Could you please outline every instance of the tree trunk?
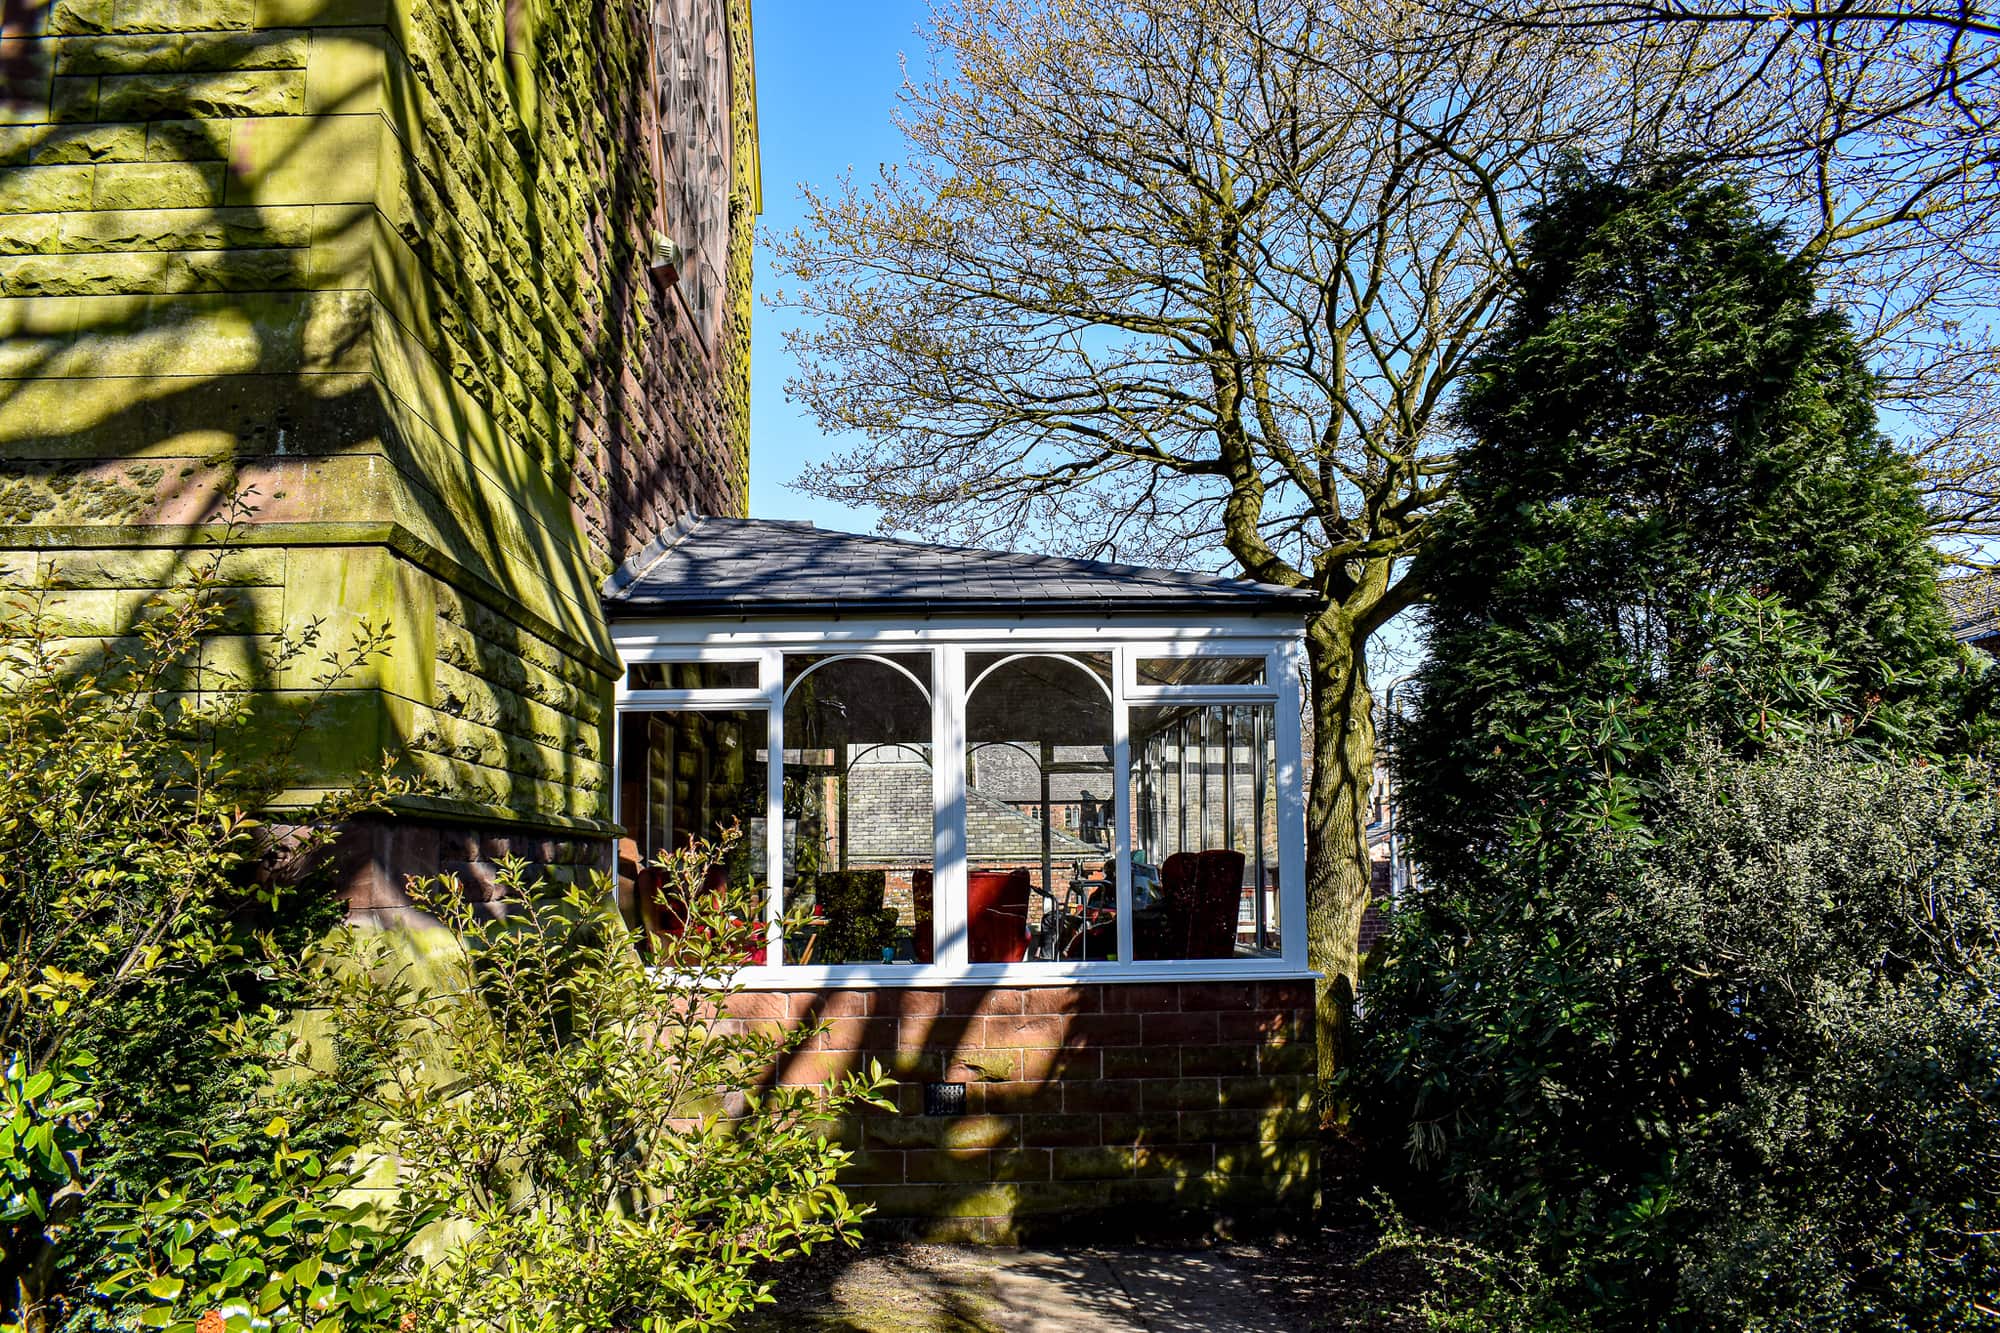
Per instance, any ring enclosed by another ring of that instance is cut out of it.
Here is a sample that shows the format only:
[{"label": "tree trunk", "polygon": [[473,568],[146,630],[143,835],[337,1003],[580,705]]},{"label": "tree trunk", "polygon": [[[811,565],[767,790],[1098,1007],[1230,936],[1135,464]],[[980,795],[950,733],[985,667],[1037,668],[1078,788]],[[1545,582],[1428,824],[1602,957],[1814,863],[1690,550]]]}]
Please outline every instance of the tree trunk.
[{"label": "tree trunk", "polygon": [[1371,896],[1371,867],[1366,828],[1375,752],[1374,721],[1363,652],[1364,640],[1345,611],[1334,606],[1307,625],[1309,748],[1312,768],[1307,808],[1307,943],[1309,963],[1321,974],[1316,997],[1316,1034],[1321,1079],[1328,1078],[1346,1062],[1349,1027],[1359,981],[1361,924]]},{"label": "tree trunk", "polygon": [[45,1333],[49,1326],[48,1301],[54,1277],[55,1249],[44,1230],[27,1230],[33,1223],[27,1223],[8,1238],[15,1252],[8,1254],[4,1280],[5,1299],[0,1299],[0,1319],[25,1333]]}]

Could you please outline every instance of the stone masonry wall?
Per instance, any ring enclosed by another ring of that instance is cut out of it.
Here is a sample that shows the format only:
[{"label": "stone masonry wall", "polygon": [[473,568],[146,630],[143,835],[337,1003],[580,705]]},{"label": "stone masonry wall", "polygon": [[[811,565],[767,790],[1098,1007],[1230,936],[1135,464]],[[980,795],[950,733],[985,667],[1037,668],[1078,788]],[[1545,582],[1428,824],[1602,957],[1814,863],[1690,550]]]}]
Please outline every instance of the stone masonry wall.
[{"label": "stone masonry wall", "polygon": [[[843,1182],[856,1200],[876,1206],[876,1227],[936,1239],[1012,1242],[1053,1234],[1075,1236],[1078,1219],[1091,1218],[1095,1235],[1165,1233],[1258,1226],[1309,1208],[1318,1181],[1309,982],[742,992],[729,1004],[733,1023],[827,1024],[829,1029],[786,1061],[774,1076],[786,1084],[818,1084],[878,1060],[898,1081],[896,1114],[871,1112],[838,1128],[857,1155]],[[964,1115],[925,1116],[927,1082],[964,1083]]]},{"label": "stone masonry wall", "polygon": [[502,860],[515,857],[536,867],[538,873],[559,880],[596,871],[610,872],[608,844],[600,840],[559,838],[533,832],[482,830],[406,817],[357,820],[347,827],[335,849],[350,918],[381,926],[424,927],[431,924],[427,916],[411,904],[406,888],[409,877],[454,876],[464,896],[485,910],[504,911],[505,890],[499,881]]},{"label": "stone masonry wall", "polygon": [[611,832],[607,742],[614,661],[596,594],[605,572],[680,511],[741,512],[746,477],[750,221],[756,200],[753,85],[747,0],[731,4],[737,170],[728,318],[712,349],[693,336],[674,291],[646,269],[645,245],[657,220],[647,8],[504,0],[10,0],[0,58],[0,583],[43,587],[78,646],[129,636],[151,590],[173,585],[210,537],[228,537],[244,614],[231,628],[249,687],[277,714],[309,694],[306,671],[259,677],[254,649],[314,626],[333,644],[366,618],[395,632],[392,659],[350,678],[302,754],[301,801],[388,750],[433,788],[408,811],[462,829],[604,839]]}]

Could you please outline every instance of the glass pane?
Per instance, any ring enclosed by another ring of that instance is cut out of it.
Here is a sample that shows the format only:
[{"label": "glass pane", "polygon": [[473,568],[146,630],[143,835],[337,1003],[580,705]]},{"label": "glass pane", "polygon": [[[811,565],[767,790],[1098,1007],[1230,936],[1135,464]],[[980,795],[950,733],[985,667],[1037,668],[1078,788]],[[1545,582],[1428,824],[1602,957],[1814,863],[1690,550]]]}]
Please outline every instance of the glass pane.
[{"label": "glass pane", "polygon": [[1137,683],[1142,686],[1261,684],[1265,682],[1265,659],[1261,656],[1177,656],[1139,658],[1136,665]]},{"label": "glass pane", "polygon": [[[710,887],[735,890],[747,913],[761,913],[768,894],[766,842],[766,715],[761,709],[718,712],[672,711],[622,714],[619,721],[620,767],[619,817],[626,831],[619,844],[618,887],[621,911],[646,942],[679,933],[678,915],[667,898],[667,878],[646,863],[695,839],[717,840],[731,827],[740,834],[726,858],[709,872]],[[765,962],[762,948],[750,960]]]},{"label": "glass pane", "polygon": [[754,689],[758,687],[758,663],[750,661],[707,662],[636,663],[628,667],[627,686],[633,690],[673,689]]},{"label": "glass pane", "polygon": [[797,908],[810,914],[787,941],[786,959],[803,964],[926,962],[932,961],[932,891],[935,849],[929,654],[908,653],[888,655],[789,655],[784,664],[789,687],[784,720],[787,916]]},{"label": "glass pane", "polygon": [[1134,708],[1131,713],[1134,880],[1134,953],[1139,960],[1215,958],[1272,954],[1280,951],[1274,722],[1272,704]]},{"label": "glass pane", "polygon": [[1016,655],[978,652],[967,656],[967,848],[969,954],[972,962],[1104,960],[1116,954],[1116,893],[1114,873],[1111,665],[1109,654],[1089,653]]}]

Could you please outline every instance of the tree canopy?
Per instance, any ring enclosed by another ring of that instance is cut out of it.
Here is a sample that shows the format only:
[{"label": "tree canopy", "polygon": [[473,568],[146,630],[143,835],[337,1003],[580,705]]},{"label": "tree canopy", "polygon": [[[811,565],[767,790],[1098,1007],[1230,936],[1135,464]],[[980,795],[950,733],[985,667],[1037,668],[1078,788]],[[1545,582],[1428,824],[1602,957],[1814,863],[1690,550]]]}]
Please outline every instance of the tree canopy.
[{"label": "tree canopy", "polygon": [[1522,222],[1565,154],[1606,167],[1679,152],[1732,169],[1857,319],[1857,336],[1910,418],[1911,448],[1937,447],[1966,467],[1991,453],[1992,330],[1985,319],[2000,275],[1998,37],[1919,4],[1901,25],[1859,12],[1753,25],[1661,5],[1544,0],[1383,7],[1324,0],[1094,0],[1083,5],[946,0],[933,13],[929,78],[905,87],[906,160],[870,178],[807,185],[805,225],[776,241],[777,301],[802,310],[792,391],[821,423],[859,442],[803,479],[810,490],[884,508],[890,525],[1144,559],[1217,548],[1252,572],[1342,591],[1356,561],[1408,549],[1425,506],[1442,496],[1451,436],[1439,411],[1513,288]]},{"label": "tree canopy", "polygon": [[1683,153],[1741,168],[1762,203],[1791,220],[1794,257],[1816,262],[1864,316],[1855,336],[1886,369],[1928,443],[1937,493],[1979,494],[1993,344],[1983,320],[2000,266],[1992,39],[1982,32],[1829,21],[1745,40],[1741,26],[1626,21],[1523,5],[1363,5],[1344,0],[939,0],[930,30],[933,75],[904,90],[908,159],[868,178],[806,188],[806,222],[775,245],[776,301],[800,310],[791,394],[850,446],[802,478],[809,491],[883,509],[885,526],[959,541],[1236,570],[1319,594],[1306,634],[1314,745],[1308,813],[1308,947],[1322,975],[1321,1037],[1331,1042],[1359,969],[1358,936],[1370,879],[1366,829],[1375,745],[1365,654],[1372,635],[1427,593],[1414,561],[1454,483],[1460,434],[1447,410],[1522,280],[1521,227],[1566,159],[1612,167]]}]

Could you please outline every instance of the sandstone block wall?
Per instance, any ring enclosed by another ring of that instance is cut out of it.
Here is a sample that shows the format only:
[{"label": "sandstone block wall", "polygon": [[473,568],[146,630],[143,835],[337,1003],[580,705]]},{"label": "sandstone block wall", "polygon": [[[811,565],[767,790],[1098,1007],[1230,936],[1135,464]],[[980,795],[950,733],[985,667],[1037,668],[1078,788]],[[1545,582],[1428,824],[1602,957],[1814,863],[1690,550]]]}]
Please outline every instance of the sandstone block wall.
[{"label": "sandstone block wall", "polygon": [[[784,1084],[817,1084],[877,1061],[898,1080],[896,1114],[869,1112],[838,1129],[857,1156],[844,1180],[855,1200],[875,1205],[878,1226],[926,1238],[1003,1242],[1075,1234],[1079,1220],[1138,1234],[1256,1226],[1306,1209],[1318,1184],[1310,982],[1268,982],[772,992],[748,992],[732,997],[730,1023],[829,1026],[773,1075]],[[965,1084],[963,1115],[924,1115],[924,1086],[932,1082]]]},{"label": "sandstone block wall", "polygon": [[[646,270],[645,245],[657,221],[647,7],[555,5],[547,0],[18,0],[0,50],[0,583],[45,587],[80,646],[129,634],[149,590],[173,584],[239,501],[230,579],[245,586],[243,640],[252,647],[318,622],[333,643],[365,618],[395,631],[394,657],[352,679],[304,755],[300,800],[387,750],[435,788],[409,811],[460,826],[602,839],[609,834],[608,730],[614,661],[596,597],[604,573],[681,511],[740,512],[746,489],[749,230],[757,189],[748,0],[732,6],[737,154],[730,317],[712,348],[693,335],[675,292]],[[305,679],[246,679],[279,712],[300,702]]]}]

